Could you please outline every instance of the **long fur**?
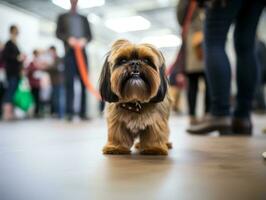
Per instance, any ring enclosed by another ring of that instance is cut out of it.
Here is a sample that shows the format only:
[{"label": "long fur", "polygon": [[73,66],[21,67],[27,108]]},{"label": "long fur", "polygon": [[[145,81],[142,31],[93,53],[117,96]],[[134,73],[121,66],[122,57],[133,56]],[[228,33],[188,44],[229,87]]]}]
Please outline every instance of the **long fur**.
[{"label": "long fur", "polygon": [[[164,59],[161,53],[154,47],[148,44],[135,45],[126,40],[119,40],[113,45],[102,71],[100,82],[100,89],[103,99],[109,102],[106,107],[105,114],[108,126],[108,140],[103,149],[103,154],[129,154],[136,138],[139,138],[138,150],[141,154],[156,155],[167,155],[170,146],[169,139],[169,131],[168,122],[171,102],[167,90],[167,81],[164,72]],[[147,56],[152,59],[152,63],[149,64],[141,62],[140,73],[144,75],[141,80],[136,80],[136,83],[130,80],[125,83],[126,79],[132,70],[129,64],[120,64],[117,60],[121,57],[125,57],[129,60],[139,60]],[[135,101],[145,103],[141,111],[137,113],[124,109],[119,105],[123,102],[133,102]],[[135,87],[130,87],[132,83]]]}]

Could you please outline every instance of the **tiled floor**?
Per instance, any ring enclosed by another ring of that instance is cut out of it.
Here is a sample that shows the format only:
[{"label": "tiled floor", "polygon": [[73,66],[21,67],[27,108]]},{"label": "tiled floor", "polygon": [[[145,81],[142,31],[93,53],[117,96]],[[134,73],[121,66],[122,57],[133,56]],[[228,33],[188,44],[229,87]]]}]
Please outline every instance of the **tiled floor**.
[{"label": "tiled floor", "polygon": [[113,200],[144,200],[162,200],[195,200],[211,200],[215,199],[228,200],[246,199],[251,200],[266,200],[266,162],[261,158],[261,153],[266,150],[266,135],[261,132],[262,127],[266,125],[266,117],[255,116],[255,133],[253,137],[218,137],[214,135],[210,136],[190,136],[185,133],[186,121],[184,117],[172,117],[170,122],[171,128],[171,140],[174,146],[168,157],[140,156],[134,151],[132,155],[126,156],[104,156],[100,151],[106,140],[106,129],[105,120],[97,119],[90,122],[75,122],[70,124],[63,121],[48,120],[24,121],[10,123],[0,122],[0,200],[100,200],[104,199]]}]

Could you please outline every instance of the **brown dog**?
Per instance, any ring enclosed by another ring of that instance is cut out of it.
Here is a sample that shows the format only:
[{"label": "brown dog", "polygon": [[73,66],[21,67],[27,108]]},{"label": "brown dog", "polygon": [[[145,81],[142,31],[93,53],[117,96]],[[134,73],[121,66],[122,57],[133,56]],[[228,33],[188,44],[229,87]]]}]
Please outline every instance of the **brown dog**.
[{"label": "brown dog", "polygon": [[103,99],[109,103],[106,108],[106,114],[108,126],[108,141],[103,150],[103,154],[129,154],[135,139],[139,137],[139,144],[136,145],[141,154],[158,155],[168,155],[168,148],[171,148],[171,144],[168,142],[169,132],[168,122],[170,110],[170,99],[167,90],[167,81],[165,75],[164,57],[155,47],[149,44],[142,44],[136,45],[126,40],[118,40],[112,46],[111,50],[108,54],[101,73],[100,82],[100,92]]}]

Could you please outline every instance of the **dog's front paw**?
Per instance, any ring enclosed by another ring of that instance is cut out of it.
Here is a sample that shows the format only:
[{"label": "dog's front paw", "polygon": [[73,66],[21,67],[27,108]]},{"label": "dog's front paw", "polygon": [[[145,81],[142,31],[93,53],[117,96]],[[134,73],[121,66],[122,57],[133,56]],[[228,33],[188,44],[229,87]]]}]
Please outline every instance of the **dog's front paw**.
[{"label": "dog's front paw", "polygon": [[130,149],[127,148],[122,146],[118,146],[107,144],[103,149],[103,154],[130,154],[131,150],[130,152]]},{"label": "dog's front paw", "polygon": [[[173,147],[172,143],[171,142],[167,142],[166,145],[168,149],[172,149]],[[140,145],[139,141],[138,143],[137,143],[133,146],[138,150],[141,148]]]},{"label": "dog's front paw", "polygon": [[143,149],[139,152],[143,155],[168,155],[168,150],[167,148],[159,147],[148,147]]}]

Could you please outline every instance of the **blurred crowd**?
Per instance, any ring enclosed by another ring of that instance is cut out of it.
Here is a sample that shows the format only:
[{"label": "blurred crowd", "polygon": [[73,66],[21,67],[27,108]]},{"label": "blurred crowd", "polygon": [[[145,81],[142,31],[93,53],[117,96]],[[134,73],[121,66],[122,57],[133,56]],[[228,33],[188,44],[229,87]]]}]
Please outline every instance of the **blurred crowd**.
[{"label": "blurred crowd", "polygon": [[[173,100],[173,112],[182,113],[184,105],[180,103],[181,94],[185,91],[189,117],[189,126],[187,131],[194,134],[204,134],[215,130],[225,134],[233,125],[234,131],[249,134],[253,131],[250,114],[253,109],[258,113],[266,113],[265,91],[266,77],[266,46],[257,33],[257,24],[266,3],[262,0],[257,0],[253,2],[246,0],[179,0],[176,11],[177,22],[181,28],[182,45],[178,50],[175,61],[166,72],[169,78],[170,86],[169,90]],[[56,35],[64,43],[65,51],[65,57],[60,59],[54,46],[44,50],[34,49],[31,55],[25,55],[18,49],[17,40],[19,33],[19,28],[14,25],[10,27],[10,39],[4,44],[0,44],[0,114],[5,121],[14,119],[15,107],[23,111],[27,117],[33,117],[38,118],[46,116],[50,116],[72,120],[75,113],[73,104],[75,93],[74,80],[78,79],[81,84],[80,103],[78,114],[81,119],[88,119],[86,103],[86,86],[78,68],[79,63],[76,56],[77,47],[80,48],[82,56],[87,64],[85,48],[88,42],[92,41],[92,36],[88,19],[77,12],[77,0],[70,0],[72,9],[58,17]],[[237,90],[235,96],[231,92],[232,69],[225,48],[229,27],[234,24],[234,42],[236,57],[236,77],[235,81]],[[203,109],[203,114],[199,115],[197,106]],[[204,100],[198,101],[201,92]],[[105,105],[101,101],[101,111]]]},{"label": "blurred crowd", "polygon": [[62,118],[64,115],[64,86],[63,88],[64,80],[64,74],[63,76],[64,66],[62,60],[58,55],[56,49],[53,45],[47,49],[42,50],[38,49],[33,50],[32,55],[26,55],[21,52],[20,51],[17,44],[17,38],[19,35],[19,30],[16,25],[12,25],[9,30],[10,38],[5,45],[0,45],[0,102],[1,106],[0,112],[3,120],[11,120],[15,119],[15,108],[19,109],[25,113],[27,117],[41,118],[48,114],[57,118]]},{"label": "blurred crowd", "polygon": [[[173,111],[180,111],[180,92],[186,89],[189,118],[189,125],[187,132],[200,135],[207,134],[214,131],[218,131],[222,135],[251,135],[253,128],[251,113],[253,110],[261,114],[266,113],[265,98],[266,70],[266,47],[264,42],[259,36],[257,32],[257,26],[262,12],[266,4],[265,0],[257,0],[253,1],[243,0],[188,0],[179,0],[177,7],[177,20],[181,28],[182,44],[179,50],[175,61],[167,72],[170,79],[170,91],[174,100]],[[233,31],[234,47],[236,58],[236,66],[232,67],[228,57],[226,49],[227,36],[232,24],[234,28]],[[197,103],[199,90],[204,90],[204,100]],[[197,105],[204,108],[203,114],[199,115],[197,111]],[[231,86],[233,82],[236,88],[236,92],[232,92]]]},{"label": "blurred crowd", "polygon": [[[89,120],[87,113],[87,95],[86,90],[89,80],[87,74],[88,67],[87,62],[87,57],[85,49],[86,45],[92,38],[90,27],[88,20],[77,12],[77,0],[71,0],[71,10],[63,14],[58,17],[56,33],[57,38],[61,40],[64,44],[65,50],[65,55],[62,59],[58,55],[55,46],[51,46],[47,49],[37,49],[33,50],[32,55],[26,55],[20,51],[17,41],[19,34],[19,28],[15,25],[11,25],[9,30],[10,38],[4,45],[1,45],[0,54],[0,87],[0,114],[3,120],[9,121],[16,119],[20,115],[26,117],[40,118],[48,116],[61,119],[62,118],[72,121],[74,116],[77,114],[81,120]],[[80,92],[74,84],[78,82],[80,86]],[[80,100],[78,103],[74,101],[76,96]]]}]

